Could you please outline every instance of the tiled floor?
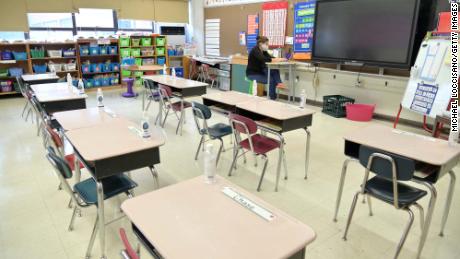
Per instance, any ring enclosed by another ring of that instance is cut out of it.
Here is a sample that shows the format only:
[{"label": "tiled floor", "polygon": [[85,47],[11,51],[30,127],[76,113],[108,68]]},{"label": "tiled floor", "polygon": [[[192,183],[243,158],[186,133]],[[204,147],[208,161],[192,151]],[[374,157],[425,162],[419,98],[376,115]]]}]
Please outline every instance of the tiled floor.
[{"label": "tiled floor", "polygon": [[[340,171],[344,159],[342,135],[368,124],[332,118],[321,113],[317,107],[318,112],[314,117],[312,131],[310,175],[308,180],[303,180],[305,133],[300,130],[285,134],[287,145],[287,159],[290,177],[288,181],[281,181],[279,192],[273,192],[276,154],[269,156],[270,161],[262,192],[255,191],[261,167],[254,168],[251,157],[246,165],[239,166],[231,181],[259,196],[314,228],[318,237],[307,250],[307,257],[312,258],[391,258],[409,215],[379,201],[373,202],[375,216],[368,217],[367,205],[358,204],[347,241],[342,241],[345,220],[354,192],[358,190],[363,170],[359,165],[350,165],[338,223],[332,221],[334,205]],[[82,217],[77,218],[74,231],[68,232],[67,227],[72,211],[67,208],[68,196],[62,191],[57,190],[58,180],[46,159],[41,139],[37,137],[35,125],[20,118],[20,113],[24,103],[20,98],[0,99],[0,258],[83,258],[95,218],[95,208],[83,210]],[[193,159],[199,139],[189,110],[183,136],[176,136],[174,132],[177,121],[173,116],[169,118],[164,130],[166,144],[161,150],[162,163],[158,167],[161,186],[167,186],[202,174],[202,163]],[[448,182],[447,176],[438,183],[439,197],[431,229],[423,254],[423,258],[460,258],[460,199],[455,194],[445,236],[441,238],[438,233]],[[139,122],[141,115],[141,99],[121,99],[119,91],[106,91],[105,104],[117,113]],[[129,230],[129,222],[125,219],[111,225],[107,232],[107,253],[109,258],[119,258],[119,252],[122,247],[117,231],[121,225]],[[417,217],[400,258],[414,258],[420,233],[419,222]],[[153,181],[147,168],[133,172],[133,177],[140,185],[135,194],[145,193],[154,189]],[[106,207],[106,215],[113,218],[120,214],[118,207],[124,196],[110,201]],[[225,152],[222,157],[218,169],[218,173],[226,177],[231,160],[231,152]],[[87,103],[88,107],[95,106],[95,94],[91,92]],[[93,259],[100,255],[97,241],[93,251]],[[224,117],[216,115],[211,120],[224,122]],[[149,109],[152,116],[157,109],[156,104]],[[141,257],[150,258],[144,250]],[[390,124],[380,121],[374,121],[370,123]],[[426,197],[421,205],[427,207]],[[407,129],[416,132],[421,130]]]}]

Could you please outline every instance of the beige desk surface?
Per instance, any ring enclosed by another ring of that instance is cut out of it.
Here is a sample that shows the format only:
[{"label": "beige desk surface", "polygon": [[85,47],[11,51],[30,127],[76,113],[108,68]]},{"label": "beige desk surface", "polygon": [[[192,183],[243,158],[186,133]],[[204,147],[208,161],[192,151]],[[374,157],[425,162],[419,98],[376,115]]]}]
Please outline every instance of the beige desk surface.
[{"label": "beige desk surface", "polygon": [[136,132],[128,127],[131,126],[139,130],[141,124],[136,124],[125,119],[118,119],[91,127],[75,129],[65,133],[68,139],[86,161],[91,162],[103,159],[157,147],[162,146],[165,142],[163,135],[159,130],[151,129],[151,138],[143,138]]},{"label": "beige desk surface", "polygon": [[64,83],[55,83],[37,84],[31,85],[30,87],[35,93],[39,92],[58,91],[68,91],[68,86],[66,82],[62,82]]},{"label": "beige desk surface", "polygon": [[203,87],[208,85],[207,83],[186,79],[179,77],[173,77],[169,75],[151,75],[149,76],[145,76],[141,77],[144,79],[148,79],[152,80],[157,83],[169,86],[180,89],[184,88]]},{"label": "beige desk surface", "polygon": [[302,109],[295,105],[279,102],[271,100],[266,100],[262,102],[250,102],[238,103],[236,106],[241,109],[242,109],[265,116],[273,119],[280,120],[285,120],[303,116],[313,115],[316,112],[307,108]]},{"label": "beige desk surface", "polygon": [[127,70],[135,72],[142,72],[157,71],[161,71],[163,68],[163,66],[157,65],[143,65],[141,66],[129,66],[127,69]]},{"label": "beige desk surface", "polygon": [[53,116],[66,131],[95,126],[110,122],[116,120],[122,119],[119,117],[112,111],[106,107],[93,107],[95,108],[90,108],[59,112],[53,114]]},{"label": "beige desk surface", "polygon": [[[315,240],[316,234],[311,228],[251,194],[237,187],[223,178],[218,176],[215,184],[206,184],[202,175],[195,178],[126,200],[121,206],[124,212],[143,234],[165,258],[174,259],[263,259],[273,259],[286,258],[301,250]],[[275,215],[275,219],[267,221],[226,196],[221,191],[223,187],[231,187]]]},{"label": "beige desk surface", "polygon": [[247,94],[239,92],[233,91],[228,91],[224,92],[218,92],[206,94],[202,95],[202,98],[221,103],[228,105],[235,106],[239,103],[248,102],[262,102],[267,100],[266,98],[262,97],[254,96]]},{"label": "beige desk surface", "polygon": [[394,129],[390,127],[378,125],[372,125],[354,131],[344,136],[344,139],[353,142],[410,158],[418,161],[440,166],[445,164],[454,159],[460,159],[460,147],[450,147],[447,141],[430,137]]},{"label": "beige desk surface", "polygon": [[52,73],[46,73],[42,74],[30,74],[22,75],[22,79],[27,82],[30,81],[47,80],[54,79],[58,79],[60,78],[56,75]]},{"label": "beige desk surface", "polygon": [[70,90],[66,89],[61,89],[63,90],[49,91],[41,91],[35,92],[36,99],[40,102],[46,102],[63,101],[68,100],[85,99],[88,97],[85,93],[81,95]]}]

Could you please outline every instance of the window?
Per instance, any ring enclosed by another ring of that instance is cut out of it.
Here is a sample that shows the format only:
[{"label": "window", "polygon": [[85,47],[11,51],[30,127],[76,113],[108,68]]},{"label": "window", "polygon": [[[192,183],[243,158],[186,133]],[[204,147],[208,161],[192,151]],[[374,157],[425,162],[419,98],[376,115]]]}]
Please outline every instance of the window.
[{"label": "window", "polygon": [[0,31],[0,41],[3,40],[11,41],[20,40],[24,40],[25,38],[24,32],[10,32]]},{"label": "window", "polygon": [[42,41],[63,41],[67,40],[72,39],[74,38],[72,30],[31,30],[29,34],[29,36],[31,40]]},{"label": "window", "polygon": [[114,23],[114,14],[113,10],[109,9],[79,9],[79,13],[75,13],[76,23],[76,27],[107,28],[114,28],[115,24]]},{"label": "window", "polygon": [[153,23],[152,21],[142,20],[135,20],[122,19],[118,20],[118,28],[121,30],[125,29],[132,30],[146,30],[153,31]]},{"label": "window", "polygon": [[115,34],[115,32],[113,31],[98,31],[90,30],[87,30],[83,31],[77,31],[77,37],[82,37],[86,38],[91,37],[98,38],[103,37],[105,38]]},{"label": "window", "polygon": [[29,13],[28,16],[29,27],[32,28],[73,28],[72,14],[70,13]]}]

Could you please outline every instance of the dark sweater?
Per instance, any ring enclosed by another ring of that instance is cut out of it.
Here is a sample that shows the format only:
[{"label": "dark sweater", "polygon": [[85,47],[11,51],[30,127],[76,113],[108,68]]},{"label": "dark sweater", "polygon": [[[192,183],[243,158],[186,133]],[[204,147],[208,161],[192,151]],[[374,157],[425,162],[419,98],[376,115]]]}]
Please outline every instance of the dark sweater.
[{"label": "dark sweater", "polygon": [[246,75],[263,74],[265,74],[264,70],[267,68],[266,63],[272,61],[272,57],[270,55],[267,51],[262,51],[258,46],[254,46],[256,47],[253,47],[249,54],[248,61],[248,63],[246,71]]}]

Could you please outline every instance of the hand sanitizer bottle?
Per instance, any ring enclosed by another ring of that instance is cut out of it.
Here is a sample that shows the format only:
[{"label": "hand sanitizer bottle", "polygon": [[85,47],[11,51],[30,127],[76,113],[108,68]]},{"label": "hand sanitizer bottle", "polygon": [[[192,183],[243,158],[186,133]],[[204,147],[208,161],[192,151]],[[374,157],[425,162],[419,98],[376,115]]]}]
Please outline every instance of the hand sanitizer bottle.
[{"label": "hand sanitizer bottle", "polygon": [[150,129],[149,120],[147,112],[144,112],[143,115],[142,122],[141,120],[142,137],[147,138],[151,137],[150,136]]},{"label": "hand sanitizer bottle", "polygon": [[213,149],[213,145],[212,143],[208,143],[205,147],[204,158],[204,170],[205,182],[210,184],[215,182],[216,168],[216,154],[214,154]]},{"label": "hand sanitizer bottle", "polygon": [[176,77],[176,72],[174,67],[172,67],[171,71],[171,75],[174,77]]},{"label": "hand sanitizer bottle", "polygon": [[303,108],[301,109],[305,108],[306,98],[306,94],[305,89],[302,89],[300,97],[300,108]]},{"label": "hand sanitizer bottle", "polygon": [[252,87],[252,94],[253,96],[257,96],[257,84],[256,80],[253,80]]},{"label": "hand sanitizer bottle", "polygon": [[98,88],[97,91],[97,107],[104,107],[103,100],[103,93],[101,88]]},{"label": "hand sanitizer bottle", "polygon": [[71,73],[67,73],[66,79],[67,83],[67,84],[69,88],[72,87],[72,78],[70,74]]},{"label": "hand sanitizer bottle", "polygon": [[167,68],[165,63],[163,66],[163,75],[167,75]]},{"label": "hand sanitizer bottle", "polygon": [[84,95],[82,94],[86,94],[85,93],[84,85],[82,79],[79,79],[78,84],[78,88],[79,94]]}]

